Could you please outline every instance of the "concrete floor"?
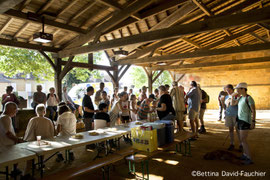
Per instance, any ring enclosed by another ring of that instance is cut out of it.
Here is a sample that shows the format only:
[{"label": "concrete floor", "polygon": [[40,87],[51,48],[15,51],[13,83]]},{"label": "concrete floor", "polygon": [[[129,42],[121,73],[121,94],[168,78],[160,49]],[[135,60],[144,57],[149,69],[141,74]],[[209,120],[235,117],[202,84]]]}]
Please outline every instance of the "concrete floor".
[{"label": "concrete floor", "polygon": [[[226,150],[229,145],[229,139],[225,140],[228,134],[228,131],[223,122],[217,122],[218,116],[218,111],[214,110],[207,110],[205,116],[205,120],[207,133],[199,136],[198,140],[192,142],[192,157],[188,157],[177,154],[173,154],[172,151],[167,152],[163,152],[154,156],[149,165],[150,175],[150,179],[200,179],[246,179],[246,177],[240,176],[240,172],[253,172],[255,171],[265,173],[265,176],[259,177],[251,177],[251,179],[270,179],[270,153],[270,111],[257,111],[257,122],[255,130],[250,131],[248,140],[253,158],[255,164],[246,166],[242,165],[234,164],[228,161],[222,160],[204,160],[203,157],[206,153],[221,149],[222,150]],[[74,148],[75,161],[70,164],[60,163],[56,163],[54,157],[46,163],[45,174],[51,174],[63,169],[78,166],[83,163],[91,161],[97,152],[88,152],[83,148]],[[111,172],[111,179],[135,179],[134,177],[128,174],[128,168],[124,160],[115,164],[115,170]],[[79,179],[102,179],[102,174],[101,169],[97,171],[77,178]],[[199,174],[205,173],[205,176],[195,177],[191,175],[195,172]],[[224,172],[231,173],[235,173],[235,177],[229,176],[223,176]],[[240,152],[235,150],[233,153],[240,157]],[[19,168],[23,169],[24,164],[20,164]],[[122,147],[127,146],[123,141],[122,143]],[[140,176],[140,168],[137,168],[138,172]],[[236,147],[238,147],[238,142],[236,139]],[[4,177],[0,175],[0,179],[4,179]],[[237,177],[236,174],[238,170],[239,175]],[[37,173],[35,177],[39,177]]]}]

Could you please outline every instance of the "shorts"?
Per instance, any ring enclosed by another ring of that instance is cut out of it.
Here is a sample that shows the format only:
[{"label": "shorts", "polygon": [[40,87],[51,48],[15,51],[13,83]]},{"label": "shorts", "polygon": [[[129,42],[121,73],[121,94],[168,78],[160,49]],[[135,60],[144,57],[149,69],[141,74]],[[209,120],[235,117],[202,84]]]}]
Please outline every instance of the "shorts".
[{"label": "shorts", "polygon": [[202,120],[203,120],[203,119],[206,109],[201,108],[199,114],[199,119]]},{"label": "shorts", "polygon": [[122,123],[126,123],[129,122],[130,117],[128,116],[121,116],[121,119]]},{"label": "shorts", "polygon": [[242,120],[238,120],[237,122],[238,128],[238,130],[250,130],[250,126],[252,126],[250,124]]},{"label": "shorts", "polygon": [[228,127],[232,127],[236,126],[237,128],[236,117],[232,116],[225,116],[225,126]]},{"label": "shorts", "polygon": [[189,119],[191,120],[195,120],[197,118],[198,120],[198,111],[197,113],[194,109],[190,109],[189,112]]}]

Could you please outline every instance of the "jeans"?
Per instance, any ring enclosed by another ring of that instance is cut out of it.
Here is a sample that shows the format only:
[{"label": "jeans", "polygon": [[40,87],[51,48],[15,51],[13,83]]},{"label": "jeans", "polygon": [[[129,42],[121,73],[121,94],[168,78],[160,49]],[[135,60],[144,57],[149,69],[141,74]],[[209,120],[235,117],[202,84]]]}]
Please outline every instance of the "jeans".
[{"label": "jeans", "polygon": [[[221,105],[220,107],[219,105],[219,120],[222,120],[222,113],[224,113],[224,119],[225,117],[225,107]],[[223,112],[223,110],[224,110],[224,111]]]},{"label": "jeans", "polygon": [[[49,117],[51,120],[56,121],[57,119],[57,106],[48,106],[47,108],[50,112]],[[54,115],[55,112],[55,117]]]},{"label": "jeans", "polygon": [[93,118],[84,118],[83,121],[85,125],[85,130],[88,131],[93,129],[92,126]]}]

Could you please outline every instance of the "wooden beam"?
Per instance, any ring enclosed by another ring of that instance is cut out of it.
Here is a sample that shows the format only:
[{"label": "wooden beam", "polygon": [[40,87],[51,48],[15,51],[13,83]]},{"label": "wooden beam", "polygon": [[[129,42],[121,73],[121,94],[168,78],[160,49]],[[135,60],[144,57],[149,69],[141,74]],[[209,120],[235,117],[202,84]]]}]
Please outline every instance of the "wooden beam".
[{"label": "wooden beam", "polygon": [[92,1],[90,2],[85,6],[83,6],[79,11],[78,10],[74,16],[72,16],[72,17],[69,21],[68,19],[68,24],[74,20],[76,19],[87,11],[91,8],[96,4],[96,1]]},{"label": "wooden beam", "polygon": [[13,21],[13,18],[8,18],[8,19],[5,23],[0,29],[0,34],[2,34],[8,27]]},{"label": "wooden beam", "polygon": [[11,9],[23,1],[24,0],[1,0],[0,3],[0,14],[2,14],[10,9]]},{"label": "wooden beam", "polygon": [[[93,62],[94,58],[93,57],[93,53],[89,53],[88,56],[88,64],[93,65],[94,63]],[[89,68],[90,71],[94,70],[92,69],[94,68]]]},{"label": "wooden beam", "polygon": [[106,31],[115,25],[126,19],[126,18],[142,9],[152,3],[152,1],[151,0],[147,1],[143,0],[139,0],[137,1],[125,9],[117,13],[107,21],[102,24],[99,26],[93,29],[89,32],[87,34],[78,36],[74,41],[70,42],[70,43],[66,48],[66,49],[80,46],[88,42],[96,36],[96,34],[105,32]]},{"label": "wooden beam", "polygon": [[[230,34],[232,33],[228,30],[227,29],[223,30],[228,36],[232,36],[234,34]],[[240,40],[234,39],[234,41],[237,46],[241,46],[241,43],[238,41]]]},{"label": "wooden beam", "polygon": [[115,84],[116,80],[115,81],[114,77],[109,70],[106,70],[107,73],[110,77],[114,84]]},{"label": "wooden beam", "polygon": [[270,31],[270,25],[269,25],[266,23],[258,23],[258,25],[265,29]]},{"label": "wooden beam", "polygon": [[[149,46],[143,49],[138,51],[138,50],[133,54],[128,56],[126,59],[129,58],[138,58],[146,56],[154,49],[158,49],[156,48],[159,47],[165,46],[164,45],[172,43],[178,39],[176,38],[177,39],[165,40],[161,40],[163,41],[153,43]],[[219,14],[219,16],[223,15],[228,15],[234,13],[240,9],[246,8],[247,7],[258,2],[257,0],[248,0],[250,1],[245,1],[227,10],[226,10]],[[153,46],[153,45],[157,47],[151,47]],[[168,3],[171,2],[173,1],[169,1]]]},{"label": "wooden beam", "polygon": [[249,34],[254,37],[260,41],[264,43],[268,43],[270,41],[267,39],[263,38],[255,33],[253,32],[249,33]]},{"label": "wooden beam", "polygon": [[218,66],[235,65],[244,64],[261,63],[270,62],[270,57],[262,57],[258,58],[253,58],[237,60],[221,61],[213,62],[203,63],[189,64],[185,64],[178,66],[180,65],[172,66],[156,67],[152,67],[149,69],[154,70],[164,70],[171,69],[169,70],[176,69],[182,70],[187,69],[193,69],[198,68],[213,67]]},{"label": "wooden beam", "polygon": [[15,40],[11,40],[0,38],[0,44],[6,46],[21,48],[26,49],[36,50],[40,50],[48,52],[55,52],[55,53],[59,51],[61,49],[57,48],[51,47],[28,43],[16,41]]},{"label": "wooden beam", "polygon": [[157,40],[167,39],[174,38],[197,33],[213,31],[226,28],[239,26],[243,25],[256,23],[265,21],[269,21],[270,17],[270,7],[265,8],[253,10],[246,12],[226,16],[209,18],[203,21],[189,23],[189,24],[178,25],[167,28],[139,34],[119,39],[103,42],[96,44],[64,50],[59,52],[59,57],[64,57],[96,51],[114,48],[145,42],[151,42]]},{"label": "wooden beam", "polygon": [[[79,28],[65,24],[54,21],[47,19],[45,19],[45,25],[46,25],[50,26],[55,27],[69,31],[80,34],[82,34],[86,33],[86,31],[80,28]],[[32,20],[27,18],[27,13],[25,13],[15,10],[11,9],[13,10],[9,10],[6,12],[4,14],[10,17],[17,18],[15,19],[20,19],[25,21],[30,22],[37,24],[42,24],[42,18],[40,17],[37,18],[37,21]]]},{"label": "wooden beam", "polygon": [[65,75],[69,72],[71,66],[70,66],[72,62],[72,61],[74,58],[74,56],[71,57],[70,56],[66,64],[63,69],[60,73],[59,78],[62,79],[63,79]]},{"label": "wooden beam", "polygon": [[179,60],[192,58],[219,55],[231,54],[248,52],[265,50],[269,50],[270,48],[270,43],[262,43],[264,44],[246,45],[235,47],[224,48],[209,50],[198,50],[193,52],[189,52],[180,54],[167,55],[163,56],[147,57],[138,59],[130,59],[123,61],[118,61],[117,64],[134,64],[147,63],[152,62],[150,63],[158,62],[177,61]]},{"label": "wooden beam", "polygon": [[202,2],[201,0],[192,0],[206,15],[210,16],[214,15]]},{"label": "wooden beam", "polygon": [[152,81],[153,84],[159,77],[163,72],[165,70],[161,70],[154,78]]},{"label": "wooden beam", "polygon": [[21,11],[32,1],[30,0],[24,0],[23,2],[18,9],[20,11]]},{"label": "wooden beam", "polygon": [[56,18],[60,18],[58,17],[60,16],[68,10],[80,0],[73,0],[70,4],[70,1],[61,11],[60,9],[60,13],[59,11],[56,17]]},{"label": "wooden beam", "polygon": [[32,24],[28,22],[26,22],[14,35],[13,37],[17,37],[21,35],[21,33],[23,33],[25,29],[26,29]]},{"label": "wooden beam", "polygon": [[222,68],[218,67],[205,68],[191,69],[179,70],[180,73],[206,73],[217,72],[234,71],[248,70],[259,69],[268,69],[270,68],[270,64],[269,63],[266,63],[258,65],[253,64],[248,66],[246,65],[237,65],[226,67],[228,66],[223,66]]},{"label": "wooden beam", "polygon": [[199,44],[185,37],[180,38],[185,42],[197,48],[201,48],[203,47]]},{"label": "wooden beam", "polygon": [[181,75],[176,81],[177,82],[181,81],[181,79],[183,79],[186,74],[185,73]]},{"label": "wooden beam", "polygon": [[49,63],[55,72],[56,72],[56,65],[51,59],[44,51],[40,50],[38,50]]},{"label": "wooden beam", "polygon": [[[104,70],[113,71],[117,69],[114,67],[107,66],[101,65],[97,65],[95,64],[91,65],[87,63],[73,62],[71,62],[70,66],[74,68],[85,68],[89,69],[90,68],[100,70]],[[67,61],[61,61],[61,65],[66,65]]]},{"label": "wooden beam", "polygon": [[47,0],[47,2],[42,6],[41,7],[36,13],[39,14],[41,14],[45,11],[53,4],[55,0]]},{"label": "wooden beam", "polygon": [[124,75],[130,67],[132,65],[127,65],[118,78],[118,81],[120,81]]}]

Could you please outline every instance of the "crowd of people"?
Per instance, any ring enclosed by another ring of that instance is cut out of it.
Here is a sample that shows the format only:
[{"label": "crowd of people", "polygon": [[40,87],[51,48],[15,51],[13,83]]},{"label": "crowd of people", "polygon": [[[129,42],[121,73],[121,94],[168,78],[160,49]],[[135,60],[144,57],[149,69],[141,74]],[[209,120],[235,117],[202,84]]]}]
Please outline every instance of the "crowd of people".
[{"label": "crowd of people", "polygon": [[[116,87],[110,97],[104,89],[104,83],[100,83],[100,87],[95,94],[95,89],[91,86],[87,87],[85,96],[83,97],[82,106],[76,105],[67,93],[67,87],[63,88],[62,103],[56,94],[54,87],[50,88],[50,93],[46,95],[42,90],[42,86],[37,86],[37,92],[34,93],[32,106],[36,113],[36,117],[30,119],[23,139],[19,139],[16,135],[12,119],[16,116],[18,100],[12,92],[13,88],[9,85],[6,90],[8,92],[2,96],[2,102],[4,109],[0,119],[0,145],[5,146],[12,145],[20,142],[36,140],[38,135],[45,139],[50,138],[56,135],[63,136],[70,136],[76,134],[76,127],[77,119],[74,113],[82,108],[83,114],[82,116],[86,131],[122,123],[126,123],[133,121],[149,120],[149,116],[152,115],[161,120],[176,120],[179,133],[183,133],[186,116],[188,116],[192,133],[196,136],[190,140],[196,140],[198,137],[198,133],[206,133],[204,121],[204,114],[206,109],[206,105],[209,101],[209,96],[195,81],[191,81],[189,89],[186,93],[183,86],[178,86],[178,82],[173,82],[171,87],[168,85],[162,85],[157,89],[154,90],[154,94],[147,95],[147,87],[143,86],[139,91],[138,97],[134,94],[133,89],[128,89],[126,86],[123,91],[119,93]],[[225,110],[225,125],[229,128],[230,138],[230,146],[228,150],[234,150],[234,129],[236,130],[240,145],[238,150],[243,151],[242,160],[247,164],[253,163],[251,159],[249,147],[247,141],[248,133],[250,129],[254,128],[256,115],[254,99],[247,93],[247,83],[239,83],[234,89],[231,84],[226,85],[223,92],[219,93],[220,111],[220,120],[222,117],[222,111]],[[57,161],[63,160],[62,154],[58,154]],[[70,159],[74,159],[73,151],[70,151]],[[49,117],[45,117],[47,109],[49,112]],[[94,95],[94,105],[91,97]],[[237,92],[233,92],[236,88]],[[98,109],[94,109],[95,105]]]}]

